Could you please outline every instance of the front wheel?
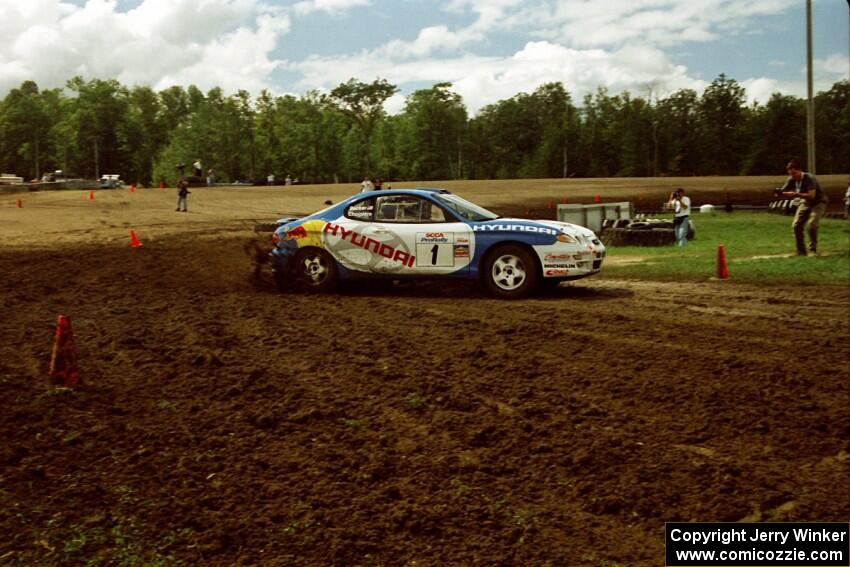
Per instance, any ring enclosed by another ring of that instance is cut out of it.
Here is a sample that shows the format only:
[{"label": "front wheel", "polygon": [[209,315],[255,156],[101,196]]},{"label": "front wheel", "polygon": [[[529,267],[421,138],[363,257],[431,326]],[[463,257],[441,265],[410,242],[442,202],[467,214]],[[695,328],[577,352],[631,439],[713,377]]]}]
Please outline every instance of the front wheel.
[{"label": "front wheel", "polygon": [[316,248],[309,248],[299,253],[295,259],[293,269],[295,278],[301,288],[306,291],[320,293],[332,291],[336,286],[338,279],[338,274],[335,262],[331,256],[323,250]]},{"label": "front wheel", "polygon": [[504,299],[514,299],[526,296],[538,285],[538,272],[536,263],[530,253],[523,247],[516,245],[503,245],[498,247],[489,254],[484,266],[483,274],[485,286],[491,294]]}]

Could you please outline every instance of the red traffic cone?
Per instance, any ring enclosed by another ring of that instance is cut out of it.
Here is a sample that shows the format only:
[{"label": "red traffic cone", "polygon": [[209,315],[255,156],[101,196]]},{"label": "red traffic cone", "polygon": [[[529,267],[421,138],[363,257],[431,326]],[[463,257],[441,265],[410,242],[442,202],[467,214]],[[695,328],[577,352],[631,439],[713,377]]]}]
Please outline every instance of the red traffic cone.
[{"label": "red traffic cone", "polygon": [[598,204],[599,203],[601,203],[601,197],[598,193],[595,197],[594,202]]},{"label": "red traffic cone", "polygon": [[17,198],[16,204],[17,208],[22,208],[22,200],[21,198]]},{"label": "red traffic cone", "polygon": [[96,200],[95,199],[93,191],[90,191],[88,198],[89,202],[90,201]]},{"label": "red traffic cone", "polygon": [[131,247],[136,248],[141,247],[143,244],[140,242],[135,233],[131,228],[130,233],[131,243]]},{"label": "red traffic cone", "polygon": [[160,189],[164,189],[165,188],[164,181],[160,181],[159,187]]},{"label": "red traffic cone", "polygon": [[718,246],[716,278],[721,279],[728,279],[729,277],[728,269],[726,259],[724,247],[721,243]]},{"label": "red traffic cone", "polygon": [[136,192],[135,191],[135,185],[133,184],[131,184],[129,188],[129,192],[132,193]]},{"label": "red traffic cone", "polygon": [[58,315],[56,329],[49,368],[49,376],[56,383],[60,383],[67,387],[73,387],[79,382],[79,376],[74,343],[70,319],[63,315]]}]

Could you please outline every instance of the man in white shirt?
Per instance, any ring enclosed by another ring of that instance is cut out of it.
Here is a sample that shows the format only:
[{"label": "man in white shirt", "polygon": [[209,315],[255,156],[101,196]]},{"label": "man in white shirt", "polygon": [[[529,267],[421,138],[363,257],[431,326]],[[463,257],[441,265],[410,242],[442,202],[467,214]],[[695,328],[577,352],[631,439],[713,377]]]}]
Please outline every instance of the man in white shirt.
[{"label": "man in white shirt", "polygon": [[367,175],[367,178],[366,176],[361,184],[361,193],[364,192],[369,192],[375,190],[374,185],[369,177]]},{"label": "man in white shirt", "polygon": [[689,218],[691,207],[691,202],[690,198],[686,196],[684,188],[679,188],[671,194],[668,205],[674,212],[674,224],[675,236],[679,246],[682,247],[686,245],[689,228]]}]

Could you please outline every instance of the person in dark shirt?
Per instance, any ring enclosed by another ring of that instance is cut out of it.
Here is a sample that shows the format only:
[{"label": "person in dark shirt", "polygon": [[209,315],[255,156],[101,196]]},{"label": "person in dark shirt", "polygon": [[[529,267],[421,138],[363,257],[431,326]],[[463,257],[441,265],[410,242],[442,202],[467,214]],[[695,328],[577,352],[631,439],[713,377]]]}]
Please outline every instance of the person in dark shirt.
[{"label": "person in dark shirt", "polygon": [[[805,256],[809,253],[817,255],[817,235],[820,220],[826,212],[827,198],[814,175],[802,171],[798,160],[792,158],[785,168],[789,175],[780,192],[783,197],[795,199],[798,204],[792,227],[795,237],[797,255]],[[805,245],[804,228],[809,237],[808,253]]]},{"label": "person in dark shirt", "polygon": [[190,193],[188,190],[188,184],[185,180],[181,179],[178,183],[177,187],[178,191],[177,211],[182,212],[187,212],[187,197]]}]

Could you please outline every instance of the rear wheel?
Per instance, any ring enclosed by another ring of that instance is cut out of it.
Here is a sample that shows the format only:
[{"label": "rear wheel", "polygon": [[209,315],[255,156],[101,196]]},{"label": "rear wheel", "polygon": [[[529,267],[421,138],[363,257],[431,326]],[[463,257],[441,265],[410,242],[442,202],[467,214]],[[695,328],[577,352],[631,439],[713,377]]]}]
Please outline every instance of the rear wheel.
[{"label": "rear wheel", "polygon": [[331,256],[323,250],[316,248],[308,248],[297,255],[294,262],[293,271],[296,280],[301,288],[306,291],[320,293],[332,291],[336,286],[338,279],[338,274],[335,262]]},{"label": "rear wheel", "polygon": [[486,259],[483,272],[485,285],[490,293],[500,298],[511,299],[521,298],[529,294],[537,285],[539,279],[537,266],[531,254],[523,247],[516,245],[500,245]]}]

